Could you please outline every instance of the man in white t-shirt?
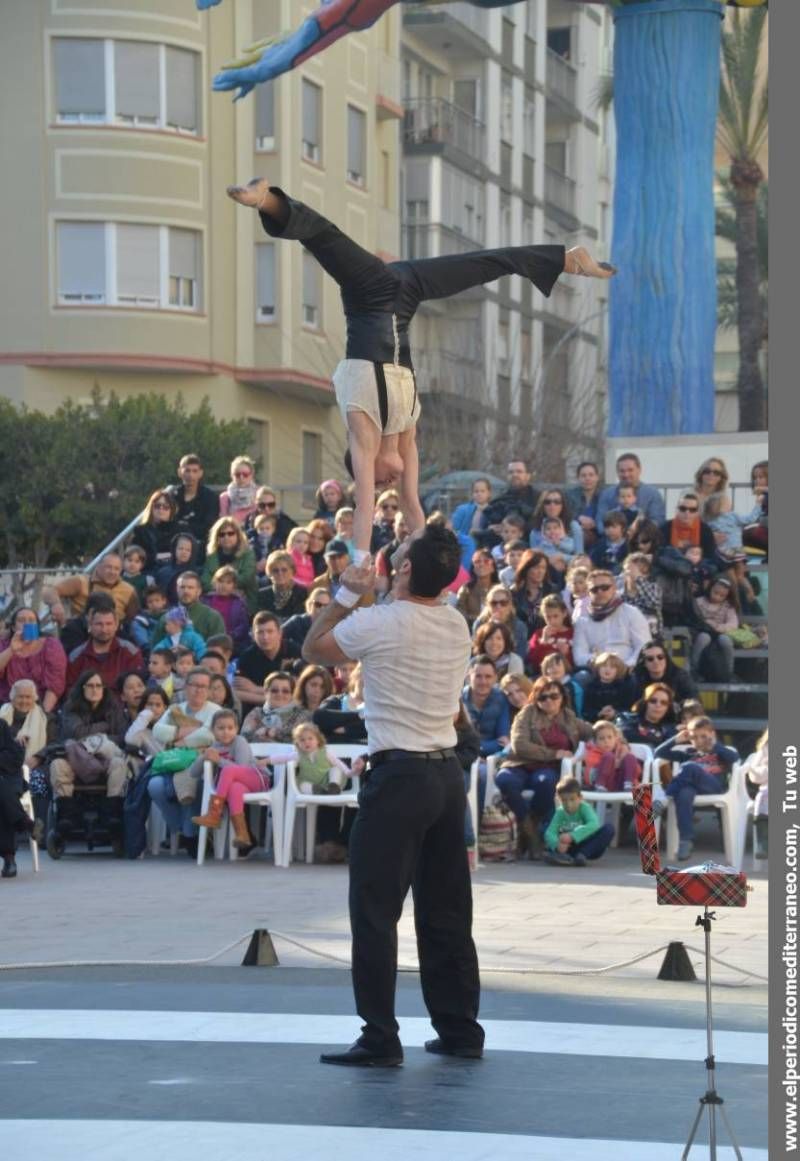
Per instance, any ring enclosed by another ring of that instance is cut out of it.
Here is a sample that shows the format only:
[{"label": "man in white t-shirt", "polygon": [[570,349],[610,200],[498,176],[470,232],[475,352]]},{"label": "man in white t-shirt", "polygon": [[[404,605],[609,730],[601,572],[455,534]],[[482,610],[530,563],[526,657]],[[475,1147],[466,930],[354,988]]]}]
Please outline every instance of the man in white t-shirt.
[{"label": "man in white t-shirt", "polygon": [[394,1012],[397,960],[397,925],[409,887],[413,888],[422,990],[438,1038],[425,1043],[427,1052],[478,1059],[482,1054],[484,1033],[478,1022],[479,982],[477,957],[471,934],[472,912],[471,886],[463,835],[465,800],[463,773],[454,751],[456,735],[453,723],[470,653],[470,640],[465,621],[455,609],[441,602],[440,594],[457,575],[461,555],[456,537],[446,528],[428,526],[410,537],[395,553],[394,602],[351,611],[347,606],[374,589],[375,574],[371,564],[348,567],[335,600],[312,625],[302,650],[308,662],[331,666],[349,658],[361,661],[364,677],[364,704],[370,759],[350,840],[350,911],[352,935],[352,975],[357,1010],[364,1022],[361,1036],[347,1052],[322,1054],[323,1063],[394,1068],[404,1060]]}]

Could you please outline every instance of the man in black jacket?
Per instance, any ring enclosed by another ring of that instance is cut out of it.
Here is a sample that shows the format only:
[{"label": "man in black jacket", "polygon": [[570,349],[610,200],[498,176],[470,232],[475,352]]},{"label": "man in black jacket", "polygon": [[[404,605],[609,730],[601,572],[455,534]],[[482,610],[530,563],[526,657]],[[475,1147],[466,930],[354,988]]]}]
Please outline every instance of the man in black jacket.
[{"label": "man in black jacket", "polygon": [[476,542],[482,547],[492,547],[502,542],[502,520],[513,511],[525,519],[528,532],[532,517],[538,503],[540,494],[531,482],[532,474],[523,458],[516,458],[509,461],[507,469],[508,489],[487,505],[482,515],[482,528],[476,536]]},{"label": "man in black jacket", "polygon": [[181,530],[189,531],[200,544],[201,551],[200,563],[205,556],[205,547],[210,528],[219,517],[219,496],[215,491],[202,483],[204,471],[200,458],[195,454],[187,454],[182,457],[178,466],[178,474],[182,484],[171,485],[166,489],[174,499],[177,506],[176,521]]}]

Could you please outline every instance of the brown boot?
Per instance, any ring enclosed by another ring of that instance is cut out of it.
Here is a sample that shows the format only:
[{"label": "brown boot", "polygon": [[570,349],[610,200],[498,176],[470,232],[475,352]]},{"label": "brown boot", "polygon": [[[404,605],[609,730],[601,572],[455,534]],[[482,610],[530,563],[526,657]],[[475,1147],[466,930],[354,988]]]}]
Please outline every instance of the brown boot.
[{"label": "brown boot", "polygon": [[529,856],[532,861],[542,861],[544,845],[540,830],[542,819],[538,816],[534,814],[529,814],[526,818],[526,822],[530,823],[530,836],[528,842],[528,848]]},{"label": "brown boot", "polygon": [[517,859],[521,861],[528,857],[530,846],[533,836],[533,824],[531,816],[529,814],[518,824],[517,841]]},{"label": "brown boot", "polygon": [[233,846],[238,850],[248,849],[253,847],[254,843],[248,827],[244,813],[231,815],[230,820],[234,833]]},{"label": "brown boot", "polygon": [[212,795],[210,799],[208,810],[205,815],[192,817],[192,821],[195,825],[212,829],[216,829],[221,825],[222,813],[225,806],[225,800],[222,796],[216,795]]}]

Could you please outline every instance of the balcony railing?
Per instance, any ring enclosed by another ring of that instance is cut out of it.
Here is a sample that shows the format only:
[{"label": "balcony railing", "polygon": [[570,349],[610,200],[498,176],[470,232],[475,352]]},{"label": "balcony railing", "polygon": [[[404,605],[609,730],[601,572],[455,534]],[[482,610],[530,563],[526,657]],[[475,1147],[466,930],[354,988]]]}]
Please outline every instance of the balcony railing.
[{"label": "balcony railing", "polygon": [[406,146],[438,145],[451,147],[479,162],[483,163],[485,156],[485,128],[482,123],[460,108],[441,98],[408,99],[404,102],[405,112],[403,127],[403,139]]},{"label": "balcony railing", "polygon": [[545,201],[567,214],[574,216],[575,212],[576,190],[576,182],[563,173],[546,165],[545,170]]},{"label": "balcony railing", "polygon": [[450,351],[439,349],[435,350],[417,349],[414,356],[414,363],[419,388],[422,393],[438,392],[457,396],[475,402],[482,402],[486,393],[483,358],[470,359]]},{"label": "balcony railing", "polygon": [[402,226],[402,250],[404,259],[414,259],[467,253],[481,248],[480,241],[473,239],[458,231],[441,223],[415,222],[404,222]]},{"label": "balcony railing", "polygon": [[403,19],[407,24],[453,21],[467,29],[471,33],[482,40],[488,40],[489,30],[489,13],[484,10],[462,0],[456,2],[436,5],[426,2],[407,3],[403,5]]},{"label": "balcony railing", "polygon": [[577,73],[574,67],[559,54],[548,47],[547,55],[546,78],[548,93],[564,104],[576,108]]}]

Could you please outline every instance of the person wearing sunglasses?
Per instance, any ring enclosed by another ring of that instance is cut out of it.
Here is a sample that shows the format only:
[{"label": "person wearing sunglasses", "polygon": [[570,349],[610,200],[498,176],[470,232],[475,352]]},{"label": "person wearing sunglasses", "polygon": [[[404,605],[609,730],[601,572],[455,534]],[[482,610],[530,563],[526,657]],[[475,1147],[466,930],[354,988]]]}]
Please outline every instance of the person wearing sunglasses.
[{"label": "person wearing sunglasses", "polygon": [[678,703],[697,696],[697,688],[687,667],[680,668],[671,660],[662,641],[657,639],[650,639],[645,643],[633,672],[637,698],[641,700],[646,694],[647,687],[655,682],[663,683],[671,690],[674,700]]},{"label": "person wearing sunglasses", "polygon": [[221,516],[226,516],[235,520],[243,525],[247,518],[256,512],[255,504],[258,487],[255,481],[255,463],[250,457],[242,455],[234,458],[230,466],[230,482],[219,498],[219,511]]},{"label": "person wearing sunglasses", "polygon": [[516,614],[516,609],[509,589],[504,584],[496,584],[489,589],[481,612],[473,623],[472,634],[474,638],[481,626],[491,622],[505,624],[511,632],[514,644],[514,652],[524,659],[527,650],[528,637],[526,624]]},{"label": "person wearing sunglasses", "polygon": [[209,535],[206,558],[201,577],[204,591],[209,593],[213,588],[213,576],[223,566],[233,567],[236,573],[236,589],[243,597],[252,616],[257,606],[258,590],[255,553],[242,527],[232,517],[221,517],[213,526]]},{"label": "person wearing sunglasses", "polygon": [[620,715],[617,720],[617,724],[628,742],[645,744],[653,748],[670,738],[677,732],[677,716],[674,692],[669,685],[662,682],[652,682],[646,686],[643,695],[632,706],[631,711]]},{"label": "person wearing sunglasses", "polygon": [[665,543],[683,553],[686,549],[700,547],[703,560],[713,561],[716,554],[716,543],[712,529],[700,518],[701,500],[696,492],[686,491],[679,498],[674,517],[663,525],[662,532]]},{"label": "person wearing sunglasses", "polygon": [[[370,552],[374,555],[382,548],[394,539],[394,521],[401,509],[400,496],[395,489],[387,489],[380,494],[376,503],[370,542]],[[413,524],[404,511],[409,528],[413,531]],[[354,538],[358,515],[356,509],[354,524]]]},{"label": "person wearing sunglasses", "polygon": [[[507,756],[502,758],[500,771],[496,778],[496,785],[516,817],[519,825],[518,858],[541,859],[543,844],[542,836],[555,811],[555,789],[560,777],[561,761],[572,757],[581,741],[588,742],[593,738],[592,725],[579,719],[567,705],[563,687],[557,682],[541,676],[534,682],[528,702],[514,719],[511,728],[511,738]],[[533,791],[530,801],[522,796],[525,790]]]},{"label": "person wearing sunglasses", "polygon": [[711,457],[703,462],[694,474],[694,490],[700,499],[702,514],[705,515],[705,503],[711,496],[718,496],[726,493],[729,480],[729,473],[725,462],[718,457]]},{"label": "person wearing sunglasses", "polygon": [[275,491],[267,485],[263,485],[256,491],[255,502],[255,511],[248,516],[244,523],[244,529],[247,534],[251,533],[256,519],[260,514],[275,517],[276,525],[270,548],[272,551],[285,547],[289,532],[296,526],[296,522],[289,517],[280,507]]},{"label": "person wearing sunglasses", "polygon": [[575,678],[585,687],[591,679],[590,662],[600,653],[608,652],[616,654],[628,669],[634,667],[644,644],[651,639],[650,627],[647,620],[640,610],[625,602],[617,590],[615,577],[608,570],[594,569],[589,575],[588,582],[589,606],[587,612],[575,619],[572,648],[574,661],[577,668]]},{"label": "person wearing sunglasses", "polygon": [[134,528],[133,541],[146,551],[145,571],[151,571],[170,562],[172,540],[178,531],[177,518],[177,506],[174,498],[169,492],[159,489],[151,494],[145,507],[141,523]]}]

